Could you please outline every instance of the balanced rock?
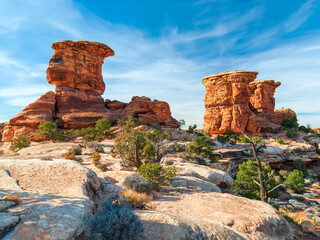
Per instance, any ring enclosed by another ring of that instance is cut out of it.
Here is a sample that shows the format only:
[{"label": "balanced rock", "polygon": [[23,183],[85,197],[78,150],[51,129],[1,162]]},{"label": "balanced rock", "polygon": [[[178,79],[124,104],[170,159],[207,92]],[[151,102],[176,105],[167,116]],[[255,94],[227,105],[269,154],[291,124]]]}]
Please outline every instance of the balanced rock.
[{"label": "balanced rock", "polygon": [[243,131],[254,133],[259,133],[268,132],[275,133],[279,132],[282,128],[279,124],[282,120],[290,117],[283,114],[281,115],[274,111],[275,103],[274,95],[276,87],[280,86],[280,82],[272,80],[265,80],[255,81],[258,72],[238,70],[234,70],[215,74],[205,77],[202,81],[206,89],[204,98],[206,111],[204,117],[204,131],[212,133],[223,133],[227,130],[231,130],[237,133],[241,133],[240,126]]}]

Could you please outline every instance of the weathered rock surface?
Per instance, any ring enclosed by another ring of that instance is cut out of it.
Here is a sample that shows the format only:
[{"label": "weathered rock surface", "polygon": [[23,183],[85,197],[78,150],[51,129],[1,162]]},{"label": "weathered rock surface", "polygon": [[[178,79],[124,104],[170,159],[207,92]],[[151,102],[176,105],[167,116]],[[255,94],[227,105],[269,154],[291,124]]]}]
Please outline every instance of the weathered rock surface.
[{"label": "weathered rock surface", "polygon": [[163,213],[151,211],[137,211],[137,215],[139,216],[143,223],[145,229],[143,239],[150,240],[160,240],[164,239],[169,240],[201,239],[206,239],[198,236],[202,233],[202,236],[206,236],[210,239],[221,240],[249,240],[248,237],[229,227],[221,224],[217,222],[204,219],[198,219],[189,217],[173,216]]},{"label": "weathered rock surface", "polygon": [[70,41],[56,41],[51,47],[55,50],[53,55],[49,62],[49,66],[47,70],[47,79],[48,83],[55,85],[58,87],[66,87],[88,91],[95,92],[100,95],[104,94],[105,86],[102,75],[102,65],[105,57],[113,56],[114,52],[111,48],[104,44],[96,42],[83,41],[78,41],[74,42],[69,40]]},{"label": "weathered rock surface", "polygon": [[195,177],[184,176],[182,177],[178,177],[173,180],[171,184],[171,186],[176,187],[181,187],[186,189],[191,188],[191,189],[196,191],[211,192],[215,192],[222,193],[221,189],[217,186],[216,185],[211,183]]},{"label": "weathered rock surface", "polygon": [[174,166],[176,166],[177,176],[188,176],[195,177],[214,184],[220,187],[221,188],[227,188],[232,186],[233,182],[233,180],[231,176],[227,173],[220,170],[214,169],[204,166],[196,164],[186,163],[178,163]]},{"label": "weathered rock surface", "polygon": [[[73,161],[65,160],[44,161],[40,160],[0,160],[0,167],[6,170],[10,175],[10,177],[17,180],[21,188],[30,191],[41,193],[58,195],[62,196],[86,198],[87,196],[94,197],[100,189],[100,183],[95,173],[88,169]],[[0,188],[7,189],[8,185],[0,186]]]},{"label": "weathered rock surface", "polygon": [[134,117],[139,118],[141,124],[153,125],[151,124],[157,125],[161,127],[166,127],[177,128],[181,125],[177,120],[171,117],[171,113],[170,109],[169,104],[163,101],[153,101],[147,97],[142,97],[134,96],[128,104],[117,101],[109,101],[111,100],[106,101],[106,107],[122,117],[124,119],[132,118]]},{"label": "weathered rock surface", "polygon": [[7,233],[19,222],[20,218],[17,216],[13,216],[3,212],[0,212],[0,239],[5,236],[6,232]]},{"label": "weathered rock surface", "polygon": [[286,117],[274,112],[275,103],[274,96],[275,90],[281,83],[273,80],[266,80],[254,81],[258,73],[250,71],[234,70],[211,75],[202,79],[202,82],[206,89],[204,101],[206,110],[204,117],[204,123],[203,127],[204,131],[212,133],[223,133],[227,130],[231,130],[237,133],[241,133],[239,126],[245,131],[253,133],[262,133],[264,132],[275,133],[279,132],[282,128],[279,124],[279,119]]},{"label": "weathered rock surface", "polygon": [[282,108],[284,109],[279,109],[275,110],[273,117],[273,119],[276,123],[281,124],[282,120],[287,119],[291,119],[292,117],[296,117],[296,113],[292,110],[288,108]]},{"label": "weathered rock surface", "polygon": [[142,124],[157,125],[163,127],[179,127],[179,122],[172,117],[168,103],[161,101],[152,101],[146,97],[133,97],[131,102],[128,104],[117,101],[104,101],[101,96],[105,90],[102,73],[102,65],[105,58],[114,55],[113,50],[106,45],[101,43],[85,41],[83,40],[74,42],[69,40],[56,42],[51,46],[55,51],[50,61],[47,71],[47,82],[56,86],[55,93],[49,92],[44,95],[35,102],[31,104],[13,118],[7,126],[0,125],[0,139],[4,142],[8,142],[17,135],[28,135],[29,139],[36,141],[42,140],[40,136],[35,132],[40,123],[47,121],[53,121],[58,120],[59,127],[63,129],[75,129],[93,126],[98,119],[105,118],[114,123],[119,119],[126,119],[132,117],[138,117]]},{"label": "weathered rock surface", "polygon": [[40,123],[54,120],[55,110],[56,101],[54,92],[49,91],[33,103],[30,104],[24,109],[10,120],[8,125],[4,128],[3,133],[2,141],[10,141],[14,137],[25,134],[32,140],[41,140],[41,137],[35,132]]},{"label": "weathered rock surface", "polygon": [[268,240],[285,240],[293,239],[293,235],[292,230],[289,224],[282,216],[279,212],[269,205],[260,201],[252,200],[228,194],[212,193],[203,193],[199,192],[197,193],[185,194],[175,202],[171,201],[154,201],[152,206],[155,211],[160,211],[171,215],[180,216],[188,216],[199,219],[206,219],[216,221],[232,228],[250,237],[250,239],[261,240],[263,239]]}]

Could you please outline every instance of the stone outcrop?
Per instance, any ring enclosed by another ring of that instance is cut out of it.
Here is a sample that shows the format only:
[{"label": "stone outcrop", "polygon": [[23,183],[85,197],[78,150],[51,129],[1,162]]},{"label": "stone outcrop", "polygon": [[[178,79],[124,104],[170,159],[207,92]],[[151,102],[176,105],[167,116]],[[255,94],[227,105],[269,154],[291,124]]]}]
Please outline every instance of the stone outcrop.
[{"label": "stone outcrop", "polygon": [[139,119],[141,124],[150,125],[158,125],[162,127],[169,127],[176,128],[180,125],[178,121],[172,117],[170,109],[169,104],[163,101],[153,101],[147,97],[143,97],[133,96],[130,103],[126,104],[118,101],[114,101],[106,100],[106,107],[120,115],[122,119],[127,119],[135,117]]},{"label": "stone outcrop", "polygon": [[138,117],[145,124],[154,124],[166,127],[179,127],[179,122],[172,118],[169,106],[166,102],[155,102],[145,97],[133,97],[131,102],[127,104],[115,101],[105,103],[104,99],[100,96],[105,92],[105,86],[102,74],[102,66],[105,58],[114,55],[113,50],[106,45],[98,42],[80,41],[74,42],[69,40],[56,42],[51,46],[55,51],[49,62],[47,73],[47,82],[56,86],[55,92],[49,92],[40,97],[37,101],[31,104],[10,120],[9,124],[2,130],[0,125],[0,132],[2,137],[2,141],[7,142],[13,138],[21,134],[28,135],[29,139],[37,141],[43,139],[35,132],[40,123],[47,121],[58,121],[60,129],[72,129],[83,128],[93,126],[98,119],[105,118],[114,123],[119,119],[126,119],[130,117]]},{"label": "stone outcrop", "polygon": [[204,131],[212,133],[223,133],[227,130],[231,130],[237,133],[241,133],[239,126],[245,131],[253,133],[273,132],[274,133],[279,132],[282,128],[278,123],[288,116],[278,114],[274,111],[275,105],[274,95],[276,87],[280,86],[280,82],[272,80],[267,80],[255,81],[258,72],[238,70],[234,70],[215,74],[205,77],[202,81],[206,89],[204,98],[206,111],[204,117]]},{"label": "stone outcrop", "polygon": [[296,113],[292,110],[287,108],[281,108],[283,109],[279,109],[275,110],[274,114],[273,119],[275,122],[280,124],[281,123],[283,119],[290,119],[294,117],[296,117]]}]

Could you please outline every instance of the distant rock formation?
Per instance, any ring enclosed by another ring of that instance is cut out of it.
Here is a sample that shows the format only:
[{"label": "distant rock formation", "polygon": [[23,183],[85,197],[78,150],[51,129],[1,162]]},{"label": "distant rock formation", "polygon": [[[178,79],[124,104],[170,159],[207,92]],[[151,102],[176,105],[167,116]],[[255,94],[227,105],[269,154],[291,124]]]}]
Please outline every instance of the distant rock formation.
[{"label": "distant rock formation", "polygon": [[[47,82],[56,86],[55,93],[50,91],[42,96],[35,102],[31,104],[10,120],[8,124],[3,128],[2,141],[7,142],[17,135],[24,134],[28,135],[30,139],[37,141],[42,138],[35,132],[40,123],[48,121],[58,121],[60,129],[75,129],[93,126],[98,119],[105,118],[115,123],[117,119],[126,119],[130,117],[138,117],[143,123],[175,128],[179,127],[179,122],[171,117],[169,105],[165,102],[160,101],[156,102],[144,97],[133,97],[131,102],[127,104],[115,101],[106,104],[104,100],[101,96],[105,90],[105,86],[102,75],[102,66],[105,58],[114,55],[114,51],[106,45],[101,43],[81,40],[74,42],[69,40],[56,42],[51,46],[55,51],[49,62],[49,66],[47,70]],[[120,108],[116,103],[120,103]]]},{"label": "distant rock formation", "polygon": [[206,111],[204,117],[204,131],[212,133],[223,133],[227,130],[230,130],[241,133],[238,123],[244,131],[255,133],[261,133],[265,132],[274,133],[279,132],[282,128],[279,124],[282,120],[296,115],[292,110],[288,109],[280,112],[274,110],[275,106],[274,94],[277,87],[280,86],[280,82],[272,80],[267,80],[255,81],[258,72],[238,70],[234,70],[211,75],[202,79],[202,82],[206,89],[204,98]]}]

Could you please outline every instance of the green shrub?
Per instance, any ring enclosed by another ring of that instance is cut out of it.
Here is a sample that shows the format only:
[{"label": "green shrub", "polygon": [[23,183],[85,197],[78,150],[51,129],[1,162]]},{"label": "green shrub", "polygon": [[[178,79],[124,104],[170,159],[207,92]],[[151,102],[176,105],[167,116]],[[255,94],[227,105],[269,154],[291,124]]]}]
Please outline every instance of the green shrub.
[{"label": "green shrub", "polygon": [[99,146],[98,151],[100,153],[105,153],[104,148],[101,146]]},{"label": "green shrub", "polygon": [[[236,176],[236,179],[232,187],[234,191],[238,192],[242,196],[252,199],[260,199],[260,189],[259,185],[254,182],[255,181],[259,183],[259,179],[258,174],[257,167],[255,162],[251,160],[243,163],[239,165],[239,170]],[[268,191],[277,186],[277,182],[275,177],[274,172],[271,168],[264,163],[262,163],[262,170],[264,179],[266,183],[266,187],[267,191]],[[279,193],[275,191],[270,193],[270,197],[275,197],[273,198],[279,197]]]},{"label": "green shrub", "polygon": [[96,166],[100,164],[101,154],[100,156],[99,152],[95,152],[91,155],[92,161],[92,163]]},{"label": "green shrub", "polygon": [[310,142],[310,139],[306,136],[303,137],[303,138],[306,142]]},{"label": "green shrub", "polygon": [[[200,136],[198,137],[193,139],[192,143],[187,144],[186,153],[186,159],[190,161],[190,160],[194,160],[195,161],[199,164],[205,165],[209,165],[214,162],[216,161],[216,157],[213,153],[211,147],[211,140],[204,136]],[[210,161],[205,161],[205,159],[209,160]]]},{"label": "green shrub", "polygon": [[262,138],[258,136],[254,136],[253,138],[252,136],[252,140],[254,144],[256,144],[261,143],[262,139]]},{"label": "green shrub", "polygon": [[292,117],[291,119],[283,119],[281,123],[281,125],[287,129],[289,128],[293,128],[297,129],[298,127],[298,121],[296,117]]},{"label": "green shrub", "polygon": [[54,122],[44,122],[39,125],[38,130],[37,132],[43,137],[47,140],[51,140],[56,141],[56,140],[60,141],[64,139],[67,136],[63,134],[62,134],[58,131],[58,127],[56,123]]},{"label": "green shrub", "polygon": [[29,141],[28,136],[24,135],[18,135],[18,136],[12,139],[11,142],[10,149],[13,151],[17,151],[23,148],[29,147],[31,143],[30,144],[30,139]]},{"label": "green shrub", "polygon": [[186,150],[186,146],[183,144],[179,143],[175,141],[170,145],[169,149],[172,151],[177,152],[184,152]]},{"label": "green shrub", "polygon": [[307,127],[302,125],[299,126],[298,130],[306,133],[312,133],[313,131],[308,123]]},{"label": "green shrub", "polygon": [[236,142],[240,140],[239,137],[240,136],[233,131],[231,130],[226,130],[223,135],[218,135],[217,137],[217,141],[222,142],[220,143],[224,143],[228,142],[233,145],[237,143]]},{"label": "green shrub", "polygon": [[65,159],[75,160],[75,155],[76,155],[74,150],[69,150],[65,155]]},{"label": "green shrub", "polygon": [[296,169],[295,168],[289,175],[284,183],[286,184],[290,184],[288,186],[293,192],[298,193],[303,193],[307,190],[305,190],[304,180],[304,176],[302,172]]},{"label": "green shrub", "polygon": [[184,119],[180,119],[179,122],[180,123],[179,128],[182,129],[180,128],[186,124]]},{"label": "green shrub", "polygon": [[300,159],[293,162],[296,164],[294,165],[293,169],[296,169],[302,172],[304,176],[305,179],[309,174],[306,168],[306,166],[304,162]]},{"label": "green shrub", "polygon": [[243,143],[249,143],[249,141],[247,137],[244,136],[239,140]]},{"label": "green shrub", "polygon": [[149,194],[153,191],[152,190],[153,186],[149,180],[142,177],[137,173],[135,173],[131,175],[127,177],[126,177],[123,184],[125,188],[130,189],[131,189],[137,192],[141,192]]},{"label": "green shrub", "polygon": [[176,172],[175,167],[168,167],[166,168],[157,163],[150,163],[148,164],[142,164],[137,170],[138,173],[144,178],[149,180],[152,184],[154,188],[155,189],[159,189],[164,185],[171,183],[173,179],[176,175]]},{"label": "green shrub", "polygon": [[111,137],[113,134],[111,130],[110,129],[112,125],[111,122],[106,119],[102,118],[102,119],[97,120],[94,127],[90,127],[86,128],[78,129],[75,130],[75,134],[81,136],[84,140],[88,142],[95,141],[101,141],[106,138]]},{"label": "green shrub", "polygon": [[141,221],[134,211],[131,204],[124,198],[117,195],[113,195],[104,202],[99,205],[96,213],[93,220],[91,220],[86,233],[85,240],[97,239],[124,240],[137,240],[142,239],[143,233],[143,225]]},{"label": "green shrub", "polygon": [[298,134],[295,128],[291,128],[287,129],[287,133],[286,136],[289,138],[293,139],[299,136],[298,135]]},{"label": "green shrub", "polygon": [[166,155],[168,151],[168,147],[165,141],[168,137],[170,135],[166,132],[162,132],[158,129],[154,129],[150,132],[146,132],[145,135],[145,145],[143,149],[143,152],[145,156],[146,160],[146,162],[155,163],[160,163],[165,155]]},{"label": "green shrub", "polygon": [[193,133],[194,131],[197,127],[197,125],[195,124],[191,125],[189,125],[187,132],[189,133]]},{"label": "green shrub", "polygon": [[284,140],[281,138],[277,139],[276,142],[280,144],[284,144]]}]

